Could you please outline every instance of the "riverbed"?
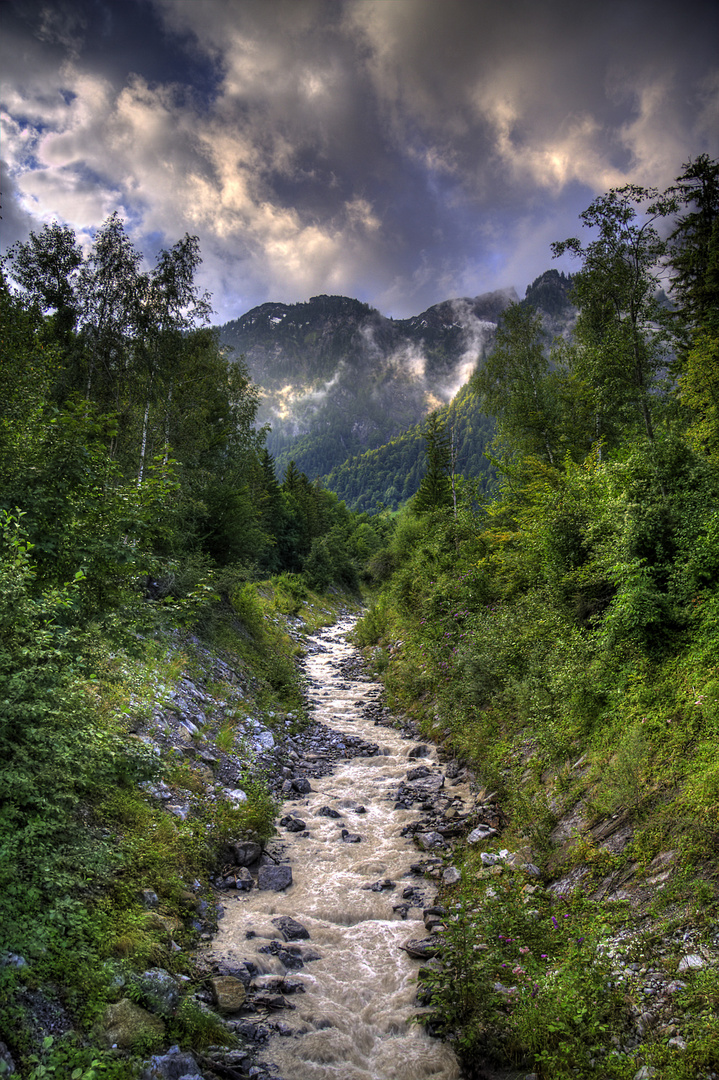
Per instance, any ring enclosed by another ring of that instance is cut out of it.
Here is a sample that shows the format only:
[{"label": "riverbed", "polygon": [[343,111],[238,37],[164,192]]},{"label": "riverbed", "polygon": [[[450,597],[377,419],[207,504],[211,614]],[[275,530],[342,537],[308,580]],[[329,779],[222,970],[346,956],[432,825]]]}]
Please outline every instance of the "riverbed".
[{"label": "riverbed", "polygon": [[[225,913],[207,959],[226,964],[249,962],[258,970],[254,982],[276,988],[278,976],[287,976],[294,992],[285,998],[288,1008],[273,1014],[276,1031],[261,1055],[264,1063],[273,1063],[283,1080],[460,1080],[461,1071],[448,1045],[430,1037],[415,1019],[423,1010],[417,1003],[416,975],[420,964],[401,947],[407,940],[427,938],[423,913],[435,900],[436,885],[422,873],[428,862],[411,837],[412,825],[432,807],[462,813],[470,793],[461,780],[448,781],[442,773],[433,744],[422,744],[376,716],[380,687],[351,662],[358,654],[346,638],[354,620],[346,618],[308,639],[305,669],[311,718],[326,729],[327,750],[332,749],[332,769],[325,768],[322,744],[303,752],[312,790],[292,793],[280,815],[279,837],[268,845],[269,857],[291,866],[293,882],[284,892],[253,889],[223,901]],[[290,946],[275,922],[281,916],[290,916],[309,936],[290,938]],[[368,744],[360,756],[342,756],[344,740]],[[408,785],[407,774],[418,772],[424,772],[417,789]]]}]

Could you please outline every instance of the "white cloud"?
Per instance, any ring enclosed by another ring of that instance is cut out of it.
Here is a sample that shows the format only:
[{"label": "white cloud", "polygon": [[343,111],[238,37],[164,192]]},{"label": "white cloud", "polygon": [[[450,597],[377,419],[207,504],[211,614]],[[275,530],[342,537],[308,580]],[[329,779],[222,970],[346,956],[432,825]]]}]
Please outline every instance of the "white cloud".
[{"label": "white cloud", "polygon": [[[641,36],[634,34],[641,12],[618,5],[604,11],[510,0],[500,9],[456,0],[244,0],[241,5],[208,0],[154,0],[166,28],[168,56],[174,57],[174,78],[151,79],[140,66],[123,73],[93,60],[89,3],[37,5],[36,32],[6,43],[2,147],[22,211],[44,222],[58,216],[85,232],[118,206],[126,212],[135,242],[149,252],[189,231],[200,235],[205,286],[213,291],[221,317],[232,317],[261,299],[301,300],[314,292],[343,292],[364,297],[387,312],[407,315],[448,296],[469,295],[514,282],[520,287],[550,263],[549,242],[576,231],[576,212],[596,193],[629,180],[663,186],[696,152],[719,152],[719,74],[702,50],[702,25],[672,15],[678,44],[661,40],[667,3]],[[183,57],[212,69],[206,89],[183,87]],[[142,6],[117,5],[112,17],[142,17]]]}]

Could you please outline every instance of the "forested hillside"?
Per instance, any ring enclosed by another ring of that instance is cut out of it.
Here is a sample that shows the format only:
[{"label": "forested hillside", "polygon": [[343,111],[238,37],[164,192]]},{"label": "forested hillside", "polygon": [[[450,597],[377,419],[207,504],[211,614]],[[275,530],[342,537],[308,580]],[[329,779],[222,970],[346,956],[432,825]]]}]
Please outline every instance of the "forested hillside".
[{"label": "forested hillside", "polygon": [[[352,509],[372,513],[379,507],[396,510],[416,493],[426,472],[425,424],[417,424],[381,447],[345,461],[322,478],[322,482]],[[478,398],[465,386],[448,405],[437,411],[438,420],[449,433],[454,457],[453,466],[456,475],[476,481],[479,492],[486,492],[494,480],[494,473],[487,455],[494,433],[494,422],[482,413]]]},{"label": "forested hillside", "polygon": [[[428,471],[414,500],[399,514],[391,542],[371,560],[379,593],[359,630],[393,703],[405,709],[478,777],[480,803],[494,805],[496,829],[477,829],[442,897],[448,921],[441,969],[425,975],[433,1026],[455,1042],[470,1077],[483,1075],[480,1063],[489,1060],[551,1078],[698,1080],[719,1069],[719,955],[716,936],[719,878],[719,165],[704,156],[690,163],[666,193],[631,187],[601,195],[580,217],[587,232],[553,245],[578,259],[571,294],[579,312],[573,338],[557,342],[548,357],[541,319],[527,306],[511,305],[472,389],[497,425],[498,491],[481,506],[453,487],[447,427],[428,428]],[[669,305],[660,287],[671,280]]]}]

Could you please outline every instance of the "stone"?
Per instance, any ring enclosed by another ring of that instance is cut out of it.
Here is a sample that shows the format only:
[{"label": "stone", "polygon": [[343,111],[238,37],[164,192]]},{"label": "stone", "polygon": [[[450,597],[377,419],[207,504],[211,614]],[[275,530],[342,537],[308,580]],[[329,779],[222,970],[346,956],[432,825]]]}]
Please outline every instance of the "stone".
[{"label": "stone", "polygon": [[204,1080],[192,1052],[187,1051],[181,1051],[178,1045],[174,1045],[165,1055],[156,1055],[151,1058],[141,1075],[141,1080]]},{"label": "stone", "polygon": [[292,868],[287,864],[282,864],[278,865],[269,865],[261,866],[258,872],[258,889],[278,892],[284,890],[292,885]]},{"label": "stone", "polygon": [[256,749],[261,750],[270,750],[274,748],[275,744],[274,738],[271,732],[266,730],[256,733],[253,740]]},{"label": "stone", "polygon": [[434,773],[414,782],[413,786],[418,792],[429,793],[436,793],[444,787],[445,779],[443,773]]},{"label": "stone", "polygon": [[301,832],[306,829],[306,822],[292,815],[287,815],[280,819],[280,824],[290,832]]},{"label": "stone", "polygon": [[359,834],[350,833],[347,829],[342,829],[341,834],[342,841],[349,844],[353,844],[360,843],[362,839]]},{"label": "stone", "polygon": [[429,756],[429,748],[423,744],[418,744],[409,751],[408,758],[413,759],[424,758]]},{"label": "stone", "polygon": [[4,1064],[6,1073],[9,1075],[16,1071],[15,1063],[5,1043],[0,1041],[0,1064]]},{"label": "stone", "polygon": [[485,852],[481,852],[480,857],[481,861],[484,866],[493,866],[499,862],[499,856],[497,855]]},{"label": "stone", "polygon": [[442,879],[445,884],[450,885],[458,883],[461,879],[461,873],[455,866],[449,866],[442,872]]},{"label": "stone", "polygon": [[130,1050],[139,1043],[157,1043],[164,1037],[165,1025],[163,1021],[127,998],[123,998],[119,1002],[108,1005],[96,1030],[98,1038],[104,1047],[109,1049],[115,1047],[122,1050]]},{"label": "stone", "polygon": [[647,1080],[658,1075],[657,1070],[650,1066],[642,1066],[634,1075],[633,1080]]},{"label": "stone", "polygon": [[329,818],[336,819],[340,818],[341,814],[336,810],[328,806],[323,806],[317,811],[317,815]]},{"label": "stone", "polygon": [[252,875],[246,867],[242,866],[239,867],[234,876],[234,882],[236,890],[247,891],[252,889],[254,882]]},{"label": "stone", "polygon": [[361,885],[362,890],[376,892],[389,891],[394,889],[396,883],[390,879],[382,879],[372,883],[368,883],[362,886]]},{"label": "stone", "polygon": [[684,1051],[687,1047],[687,1043],[683,1038],[679,1036],[675,1036],[668,1040],[668,1046],[672,1048]]},{"label": "stone", "polygon": [[151,1013],[165,1017],[171,1017],[175,1013],[180,1002],[180,989],[177,983],[170,973],[160,968],[154,968],[145,971],[137,977],[136,982],[141,992],[144,1005]]},{"label": "stone", "polygon": [[415,835],[415,840],[419,848],[424,851],[429,851],[436,848],[441,848],[445,846],[445,840],[437,831],[431,831],[426,833],[419,833]]},{"label": "stone", "polygon": [[291,781],[292,790],[300,794],[306,794],[311,793],[312,790],[310,782],[307,778],[296,778]]},{"label": "stone", "polygon": [[707,962],[698,954],[686,954],[680,961],[678,967],[678,971],[681,972],[689,970],[697,970],[703,968]]},{"label": "stone", "polygon": [[214,1000],[218,1009],[222,1013],[232,1013],[238,1011],[244,1003],[246,998],[246,991],[243,981],[233,976],[221,975],[212,979],[210,983]]},{"label": "stone", "polygon": [[421,765],[409,770],[406,775],[407,780],[411,782],[417,780],[427,777],[432,773],[429,767],[425,765]]},{"label": "stone", "polygon": [[437,956],[441,950],[441,942],[435,937],[421,939],[407,939],[400,947],[406,951],[412,957],[424,960]]},{"label": "stone", "polygon": [[472,844],[478,843],[484,841],[497,833],[497,830],[485,825],[480,825],[470,832],[467,838],[467,843]]},{"label": "stone", "polygon": [[279,928],[286,942],[287,941],[309,940],[310,936],[309,931],[301,923],[289,916],[279,916],[271,920],[273,925]]},{"label": "stone", "polygon": [[153,909],[158,907],[159,902],[159,898],[156,892],[150,889],[143,889],[141,892],[141,899],[144,907],[148,909]]},{"label": "stone", "polygon": [[225,789],[225,793],[228,800],[236,806],[239,806],[247,801],[247,794],[241,789],[237,788],[235,789]]},{"label": "stone", "polygon": [[218,974],[222,976],[231,976],[242,982],[246,989],[249,986],[252,978],[252,973],[245,962],[238,962],[222,961],[217,966]]},{"label": "stone", "polygon": [[250,840],[245,840],[241,841],[236,841],[230,844],[230,848],[233,854],[235,862],[238,866],[247,867],[252,865],[259,860],[262,853],[261,845],[258,842]]}]

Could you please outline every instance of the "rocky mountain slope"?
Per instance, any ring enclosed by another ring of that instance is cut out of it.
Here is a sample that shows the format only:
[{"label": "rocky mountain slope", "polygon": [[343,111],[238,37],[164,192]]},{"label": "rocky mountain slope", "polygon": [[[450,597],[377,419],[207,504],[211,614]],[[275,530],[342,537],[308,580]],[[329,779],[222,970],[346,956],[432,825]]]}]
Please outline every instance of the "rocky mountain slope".
[{"label": "rocky mountain slope", "polygon": [[[449,403],[466,383],[491,344],[494,332],[508,303],[519,300],[513,289],[444,301],[409,319],[391,320],[360,301],[340,296],[318,296],[299,304],[265,303],[219,328],[221,343],[245,358],[253,381],[261,388],[263,397],[257,421],[272,425],[267,445],[281,470],[291,458],[311,477],[326,474],[348,458],[380,446],[419,422],[431,411]],[[525,301],[534,304],[544,316],[549,334],[566,332],[574,313],[568,298],[570,280],[551,269],[529,287]]]}]

